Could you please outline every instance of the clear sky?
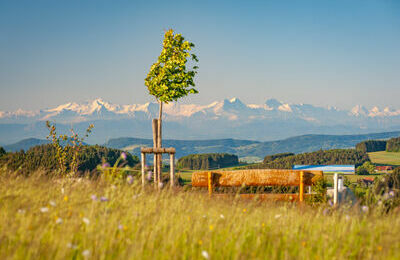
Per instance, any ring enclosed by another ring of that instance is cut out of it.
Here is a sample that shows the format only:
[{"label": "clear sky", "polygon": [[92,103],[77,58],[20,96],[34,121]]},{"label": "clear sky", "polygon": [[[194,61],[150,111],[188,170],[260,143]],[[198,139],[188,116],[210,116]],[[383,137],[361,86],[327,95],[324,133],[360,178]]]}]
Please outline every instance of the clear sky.
[{"label": "clear sky", "polygon": [[359,104],[369,107],[373,105],[400,108],[400,0],[377,0],[309,1],[305,0],[245,1],[141,1],[25,0],[1,0],[0,5],[0,110],[35,109],[50,107],[71,101],[79,102],[99,97],[111,102],[120,104],[143,103],[152,100],[144,85],[144,79],[150,67],[160,53],[164,29],[172,28],[196,44],[195,52],[199,57],[199,72],[196,81],[200,93],[188,98],[183,102],[203,104],[225,98],[238,97],[246,103],[262,103],[268,98],[276,98],[283,101],[346,108]]}]

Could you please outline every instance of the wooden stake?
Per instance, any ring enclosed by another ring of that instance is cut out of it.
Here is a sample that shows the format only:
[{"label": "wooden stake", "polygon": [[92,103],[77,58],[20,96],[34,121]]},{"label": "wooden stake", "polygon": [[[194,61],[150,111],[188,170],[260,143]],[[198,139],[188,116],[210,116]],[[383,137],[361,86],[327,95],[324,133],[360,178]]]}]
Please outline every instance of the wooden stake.
[{"label": "wooden stake", "polygon": [[172,188],[174,186],[174,182],[175,168],[175,164],[174,166],[175,160],[175,154],[171,153],[170,156],[170,184]]},{"label": "wooden stake", "polygon": [[146,155],[145,153],[141,153],[141,164],[142,184],[143,188],[145,185],[145,171],[146,159]]},{"label": "wooden stake", "polygon": [[[152,123],[153,137],[153,148],[157,148],[158,136],[158,121],[157,119],[153,119]],[[154,184],[157,189],[158,187],[158,182],[157,161],[158,158],[156,154],[154,154],[153,165],[153,174]]]},{"label": "wooden stake", "polygon": [[213,195],[212,194],[213,184],[212,176],[212,172],[208,172],[208,186],[209,196]]},{"label": "wooden stake", "polygon": [[299,201],[302,202],[303,202],[304,198],[304,173],[302,170],[300,173],[300,177],[299,192]]},{"label": "wooden stake", "polygon": [[[162,146],[162,126],[161,121],[162,123],[161,116],[158,120],[157,129],[158,130],[157,135],[157,148],[161,148]],[[162,179],[162,154],[158,154],[157,157],[157,163],[158,179],[158,183],[161,183]],[[162,109],[162,101],[160,104],[160,108]]]}]

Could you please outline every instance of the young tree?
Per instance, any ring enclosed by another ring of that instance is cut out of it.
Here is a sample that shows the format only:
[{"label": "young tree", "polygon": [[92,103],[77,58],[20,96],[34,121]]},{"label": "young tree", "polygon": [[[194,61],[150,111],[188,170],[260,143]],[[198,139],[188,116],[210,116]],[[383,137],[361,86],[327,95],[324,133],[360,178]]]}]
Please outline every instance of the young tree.
[{"label": "young tree", "polygon": [[[198,60],[197,56],[191,52],[194,44],[185,40],[181,34],[174,34],[174,31],[171,29],[165,32],[162,51],[156,63],[152,65],[148,74],[145,80],[145,84],[149,90],[149,94],[154,96],[159,104],[159,113],[157,133],[158,138],[157,143],[157,147],[161,147],[162,143],[161,131],[162,119],[162,111],[163,103],[167,103],[175,101],[189,94],[194,94],[199,92],[195,89],[194,76],[196,75],[198,67],[194,65]],[[161,156],[157,163],[161,170]],[[187,62],[191,59],[193,66],[188,66]]]}]

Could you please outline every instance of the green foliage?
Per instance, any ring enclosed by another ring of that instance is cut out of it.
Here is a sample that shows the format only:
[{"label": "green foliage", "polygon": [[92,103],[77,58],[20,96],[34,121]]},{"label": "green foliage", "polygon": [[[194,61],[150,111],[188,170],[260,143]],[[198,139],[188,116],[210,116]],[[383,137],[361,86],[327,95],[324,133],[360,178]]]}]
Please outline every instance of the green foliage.
[{"label": "green foliage", "polygon": [[366,141],[361,142],[357,144],[356,145],[356,150],[359,150],[365,152],[370,152],[385,151],[387,142],[383,140],[368,140]]},{"label": "green foliage", "polygon": [[365,161],[361,166],[357,167],[356,172],[357,175],[363,175],[374,174],[375,172],[376,167],[369,161]]},{"label": "green foliage", "polygon": [[269,155],[265,156],[264,160],[263,161],[264,164],[269,163],[275,160],[275,159],[284,158],[286,157],[296,155],[293,153],[277,153],[279,154]]},{"label": "green foliage", "polygon": [[187,62],[190,57],[194,62],[198,62],[196,55],[190,52],[194,46],[194,44],[184,40],[184,37],[180,34],[174,34],[173,30],[171,29],[165,32],[163,44],[163,48],[157,62],[153,64],[145,80],[145,83],[151,95],[155,96],[158,101],[166,103],[177,100],[191,93],[193,94],[198,92],[195,88],[194,77],[197,72],[197,65],[188,70]]},{"label": "green foliage", "polygon": [[265,163],[253,166],[249,166],[248,168],[259,168],[282,169],[291,169],[293,165],[326,165],[349,164],[360,165],[369,160],[368,154],[364,152],[353,149],[335,149],[333,150],[321,150],[309,153],[306,153],[288,156],[282,158],[278,158],[270,162]]},{"label": "green foliage", "polygon": [[204,170],[220,168],[238,165],[239,163],[238,158],[236,155],[224,153],[213,153],[209,154],[196,154],[185,156],[179,159],[177,163],[177,167],[181,169]]},{"label": "green foliage", "polygon": [[67,170],[66,163],[68,152],[72,153],[72,158],[69,169],[73,174],[78,172],[79,158],[79,153],[82,148],[84,139],[88,137],[92,130],[94,126],[92,123],[87,129],[84,137],[79,137],[77,133],[71,128],[71,136],[69,137],[66,135],[57,135],[56,128],[55,124],[52,124],[48,121],[46,121],[46,125],[49,130],[49,134],[47,138],[52,140],[52,144],[56,151],[56,158],[59,165],[59,169],[61,174],[65,174]]},{"label": "green foliage", "polygon": [[6,155],[6,152],[3,147],[0,146],[0,157],[4,155],[5,153]]},{"label": "green foliage", "polygon": [[398,138],[393,138],[388,140],[387,142],[386,151],[389,152],[400,152],[400,137],[396,137]]},{"label": "green foliage", "polygon": [[[43,170],[48,173],[59,170],[59,160],[57,156],[57,148],[50,144],[32,147],[26,152],[22,151],[13,153],[9,153],[1,157],[0,158],[0,165],[5,166],[12,171],[17,171],[23,174],[27,175],[38,170]],[[79,149],[77,158],[80,163],[79,164],[77,172],[83,172],[95,170],[97,166],[103,162],[112,165],[114,165],[121,156],[124,151],[99,146],[83,146]],[[74,150],[70,146],[65,148],[66,157],[65,158],[65,167],[66,171],[70,171],[73,166],[73,156]],[[130,155],[128,152],[125,164],[132,167],[140,162],[139,161],[138,157]]]}]

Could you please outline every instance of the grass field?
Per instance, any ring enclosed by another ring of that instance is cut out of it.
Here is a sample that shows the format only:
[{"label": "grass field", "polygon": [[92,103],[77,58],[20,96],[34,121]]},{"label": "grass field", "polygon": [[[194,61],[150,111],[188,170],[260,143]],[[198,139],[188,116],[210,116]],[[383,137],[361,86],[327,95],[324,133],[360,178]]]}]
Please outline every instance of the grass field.
[{"label": "grass field", "polygon": [[203,192],[164,191],[158,192],[151,189],[144,191],[138,186],[125,183],[113,184],[102,181],[93,181],[86,179],[50,179],[41,177],[20,178],[8,177],[0,174],[0,259],[192,259],[380,259],[385,258],[400,259],[400,219],[398,213],[380,215],[371,210],[365,212],[355,209],[347,209],[335,210],[325,206],[314,208],[292,204],[261,204],[239,201],[212,200]]},{"label": "grass field", "polygon": [[379,151],[381,152],[376,152],[368,153],[369,156],[371,160],[374,164],[381,165],[387,165],[400,166],[400,153],[398,152],[393,152]]}]

